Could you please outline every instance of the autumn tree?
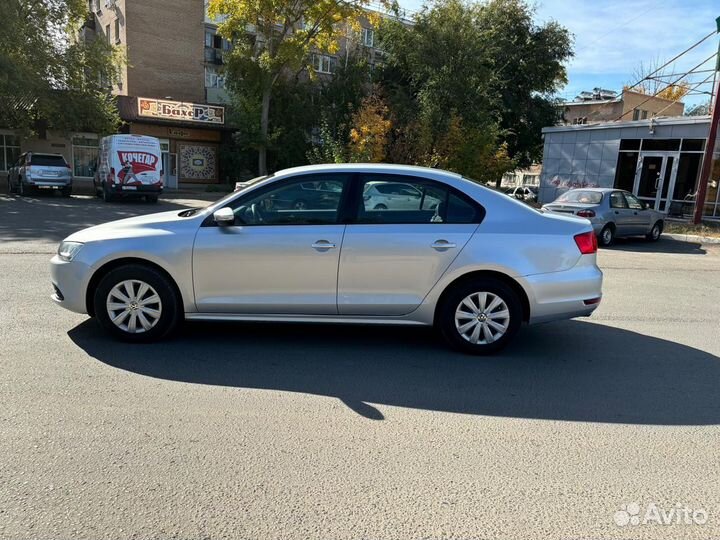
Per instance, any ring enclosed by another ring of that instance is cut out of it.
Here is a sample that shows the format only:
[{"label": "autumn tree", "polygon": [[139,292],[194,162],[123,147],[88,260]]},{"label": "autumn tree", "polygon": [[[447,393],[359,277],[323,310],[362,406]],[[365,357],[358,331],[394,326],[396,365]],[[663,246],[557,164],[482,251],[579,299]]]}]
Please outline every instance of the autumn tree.
[{"label": "autumn tree", "polygon": [[347,32],[348,27],[358,26],[360,18],[368,15],[364,8],[370,0],[318,0],[311,2],[302,2],[295,0],[209,0],[209,14],[220,21],[218,32],[233,43],[233,49],[228,57],[229,78],[239,84],[245,85],[245,92],[253,92],[258,99],[259,119],[259,139],[257,143],[259,174],[267,174],[267,155],[269,126],[273,89],[283,76],[290,77],[307,67],[312,72],[312,67],[309,63],[312,51],[331,53],[338,51],[340,38]]},{"label": "autumn tree", "polygon": [[[691,87],[686,79],[677,80],[677,74],[674,74],[668,67],[660,65],[659,61],[655,60],[647,64],[640,62],[637,67],[633,70],[632,77],[634,82],[624,86],[624,89],[632,91],[650,96],[654,96],[673,101],[679,101],[690,91]],[[677,81],[672,85],[673,81]]]}]

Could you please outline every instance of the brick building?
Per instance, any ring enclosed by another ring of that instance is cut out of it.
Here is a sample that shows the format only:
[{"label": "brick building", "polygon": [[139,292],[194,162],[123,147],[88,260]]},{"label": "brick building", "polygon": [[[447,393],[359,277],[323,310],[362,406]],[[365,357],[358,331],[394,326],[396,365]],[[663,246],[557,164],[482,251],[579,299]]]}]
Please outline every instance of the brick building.
[{"label": "brick building", "polygon": [[654,97],[626,89],[619,94],[613,91],[596,88],[591,92],[581,92],[573,101],[560,104],[560,124],[567,125],[575,125],[590,124],[602,122],[643,120],[657,116],[671,117],[682,116],[685,104],[658,97]]}]

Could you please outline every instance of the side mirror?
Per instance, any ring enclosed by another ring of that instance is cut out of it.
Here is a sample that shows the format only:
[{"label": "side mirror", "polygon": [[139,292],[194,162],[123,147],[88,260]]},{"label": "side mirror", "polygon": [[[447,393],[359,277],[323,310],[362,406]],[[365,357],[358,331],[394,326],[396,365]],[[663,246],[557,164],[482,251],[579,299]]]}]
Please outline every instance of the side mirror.
[{"label": "side mirror", "polygon": [[232,209],[228,207],[225,207],[218,210],[213,213],[213,219],[218,225],[223,226],[233,225],[235,221],[235,217],[234,213]]}]

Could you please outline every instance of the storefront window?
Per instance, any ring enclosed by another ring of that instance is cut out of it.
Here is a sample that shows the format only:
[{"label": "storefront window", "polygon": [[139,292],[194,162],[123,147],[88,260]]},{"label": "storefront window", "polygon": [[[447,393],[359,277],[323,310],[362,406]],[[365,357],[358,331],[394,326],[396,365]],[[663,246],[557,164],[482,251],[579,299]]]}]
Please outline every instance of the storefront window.
[{"label": "storefront window", "polygon": [[94,176],[97,163],[98,153],[98,142],[97,138],[82,136],[77,136],[72,139],[73,147],[73,175],[81,177],[90,177]]},{"label": "storefront window", "polygon": [[0,171],[6,171],[18,160],[20,153],[20,145],[18,137],[14,135],[4,135],[0,134]]}]

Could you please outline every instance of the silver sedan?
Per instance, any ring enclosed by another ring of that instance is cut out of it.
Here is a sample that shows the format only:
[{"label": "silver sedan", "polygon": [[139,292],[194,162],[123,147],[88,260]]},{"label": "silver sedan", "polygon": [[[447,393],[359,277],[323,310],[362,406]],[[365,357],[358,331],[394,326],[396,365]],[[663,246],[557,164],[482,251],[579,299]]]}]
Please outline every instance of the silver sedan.
[{"label": "silver sedan", "polygon": [[645,236],[648,241],[657,241],[663,232],[665,215],[648,207],[645,203],[629,192],[612,188],[584,188],[570,190],[559,196],[554,202],[544,205],[541,209],[551,212],[574,215],[588,219],[591,223],[601,245],[610,246],[616,237]]},{"label": "silver sedan", "polygon": [[[321,165],[284,170],[235,192],[204,209],[167,212],[117,221],[79,231],[64,240],[50,263],[55,302],[68,309],[93,316],[112,335],[128,341],[152,341],[168,335],[182,320],[285,321],[436,326],[451,345],[469,353],[485,354],[497,351],[511,340],[523,322],[532,323],[590,315],[600,302],[602,275],[596,264],[597,241],[589,222],[575,217],[545,214],[458,175],[433,169],[391,165]],[[409,184],[421,192],[415,207],[377,210],[363,198],[366,184]],[[337,195],[300,209],[283,204],[285,193],[306,182],[322,182]]]}]

